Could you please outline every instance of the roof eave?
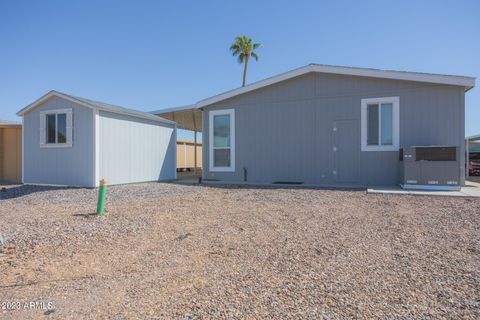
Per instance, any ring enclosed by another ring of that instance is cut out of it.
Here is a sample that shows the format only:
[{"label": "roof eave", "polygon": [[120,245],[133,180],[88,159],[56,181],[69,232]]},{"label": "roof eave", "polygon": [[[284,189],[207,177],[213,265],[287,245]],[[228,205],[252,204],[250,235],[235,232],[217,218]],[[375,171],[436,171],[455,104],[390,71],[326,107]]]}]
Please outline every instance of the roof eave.
[{"label": "roof eave", "polygon": [[480,140],[480,134],[471,136],[465,138],[465,140],[469,140],[473,141]]},{"label": "roof eave", "polygon": [[22,109],[16,113],[19,116],[23,116],[24,114],[37,107],[44,102],[54,96],[56,96],[94,110],[99,110],[103,111],[117,114],[121,114],[137,118],[143,119],[165,123],[175,125],[176,123],[172,121],[158,117],[158,119],[153,118],[145,116],[143,117],[140,115],[135,113],[131,113],[127,111],[122,111],[114,110],[93,105],[77,99],[73,97],[54,90],[52,90]]},{"label": "roof eave", "polygon": [[447,75],[424,73],[399,71],[375,69],[334,66],[322,65],[313,65],[315,72],[339,74],[376,78],[408,81],[432,83],[466,87],[470,89],[475,86],[475,78],[471,77],[451,75]]},{"label": "roof eave", "polygon": [[158,114],[171,112],[182,111],[192,109],[197,109],[196,104],[190,104],[192,105],[187,105],[178,107],[174,107],[157,110],[151,111],[149,113],[156,115]]},{"label": "roof eave", "polygon": [[308,65],[296,69],[285,72],[281,74],[264,79],[253,83],[246,86],[231,90],[209,98],[205,99],[199,101],[195,104],[196,108],[201,108],[223,100],[255,90],[262,88],[266,86],[290,79],[310,72],[314,71],[314,65]]},{"label": "roof eave", "polygon": [[253,83],[244,87],[237,88],[206,99],[201,100],[193,106],[198,109],[254,90],[312,72],[336,74],[385,79],[422,82],[457,86],[464,87],[466,92],[475,86],[475,78],[462,76],[445,75],[411,72],[362,68],[336,66],[311,64],[305,66],[274,76]]}]

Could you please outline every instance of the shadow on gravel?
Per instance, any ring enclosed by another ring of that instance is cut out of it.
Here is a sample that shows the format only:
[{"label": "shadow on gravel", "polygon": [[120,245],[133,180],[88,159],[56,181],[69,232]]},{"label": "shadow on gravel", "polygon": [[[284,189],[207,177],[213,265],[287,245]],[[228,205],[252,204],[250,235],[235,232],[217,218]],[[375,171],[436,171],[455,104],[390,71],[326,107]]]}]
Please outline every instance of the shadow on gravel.
[{"label": "shadow on gravel", "polygon": [[73,214],[73,216],[80,217],[88,218],[91,217],[95,217],[96,215],[96,213],[94,212],[90,213],[77,213]]},{"label": "shadow on gravel", "polygon": [[282,184],[275,183],[269,184],[260,184],[236,183],[229,183],[227,182],[223,183],[219,181],[204,181],[200,184],[197,182],[193,183],[189,183],[181,180],[173,181],[167,183],[182,185],[186,185],[202,187],[210,188],[227,189],[303,189],[320,190],[343,191],[366,191],[366,186],[340,186],[317,186],[305,184],[294,184],[290,183]]},{"label": "shadow on gravel", "polygon": [[3,187],[0,191],[0,201],[3,200],[15,198],[25,196],[34,193],[49,191],[59,190],[78,189],[73,187],[52,186],[48,186],[26,185],[18,185],[11,187]]}]

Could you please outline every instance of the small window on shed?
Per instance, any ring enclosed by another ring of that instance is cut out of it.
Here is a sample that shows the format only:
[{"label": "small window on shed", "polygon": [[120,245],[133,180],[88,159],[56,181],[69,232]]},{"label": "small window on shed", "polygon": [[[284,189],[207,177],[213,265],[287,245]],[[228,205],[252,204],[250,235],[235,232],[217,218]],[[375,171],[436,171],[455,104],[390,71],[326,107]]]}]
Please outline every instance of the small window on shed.
[{"label": "small window on shed", "polygon": [[72,109],[62,109],[58,110],[45,111],[40,113],[40,147],[72,147]]}]

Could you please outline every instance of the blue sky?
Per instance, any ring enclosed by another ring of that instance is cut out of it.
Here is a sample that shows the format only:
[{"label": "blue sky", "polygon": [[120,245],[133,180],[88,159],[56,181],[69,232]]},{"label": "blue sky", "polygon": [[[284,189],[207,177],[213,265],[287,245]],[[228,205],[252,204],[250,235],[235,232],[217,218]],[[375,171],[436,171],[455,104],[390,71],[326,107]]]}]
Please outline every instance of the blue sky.
[{"label": "blue sky", "polygon": [[[480,1],[240,1],[85,1],[17,1],[0,2],[0,119],[19,120],[15,114],[18,110],[52,89],[111,103],[147,111],[192,103],[215,94],[237,87],[241,84],[242,68],[231,55],[228,48],[236,35],[246,34],[264,45],[259,51],[260,62],[250,64],[248,78],[251,82],[310,63],[314,63],[463,75],[480,78]],[[466,135],[480,133],[480,87],[466,93]]]}]

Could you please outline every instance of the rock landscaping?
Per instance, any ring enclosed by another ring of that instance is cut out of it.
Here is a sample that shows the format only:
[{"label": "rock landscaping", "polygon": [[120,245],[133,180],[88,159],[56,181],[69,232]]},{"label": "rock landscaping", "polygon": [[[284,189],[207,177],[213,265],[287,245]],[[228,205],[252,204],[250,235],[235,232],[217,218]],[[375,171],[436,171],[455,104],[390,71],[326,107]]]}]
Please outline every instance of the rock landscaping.
[{"label": "rock landscaping", "polygon": [[188,186],[170,183],[149,183],[108,187],[105,215],[95,217],[97,190],[89,189],[5,185],[6,192],[0,192],[0,231],[5,243],[0,256],[0,319],[39,318],[187,319],[214,318],[243,319],[264,319],[437,318],[480,319],[480,199],[391,195],[372,195],[361,191],[283,188]]}]

